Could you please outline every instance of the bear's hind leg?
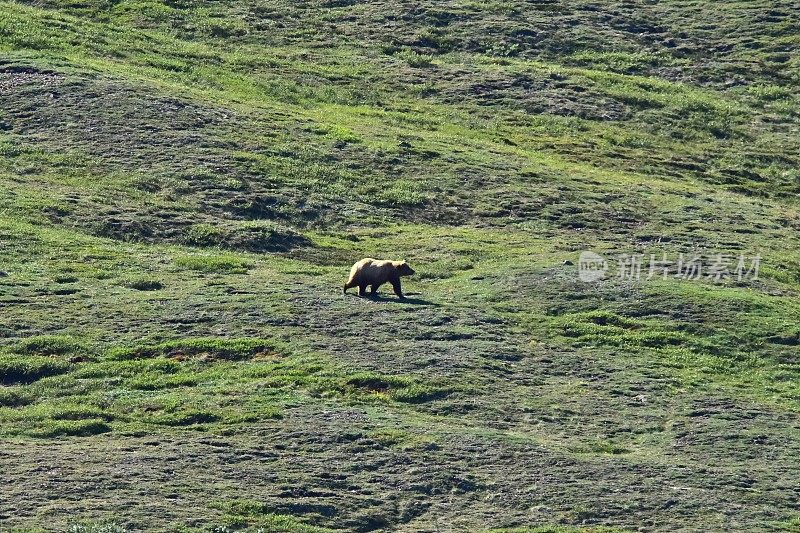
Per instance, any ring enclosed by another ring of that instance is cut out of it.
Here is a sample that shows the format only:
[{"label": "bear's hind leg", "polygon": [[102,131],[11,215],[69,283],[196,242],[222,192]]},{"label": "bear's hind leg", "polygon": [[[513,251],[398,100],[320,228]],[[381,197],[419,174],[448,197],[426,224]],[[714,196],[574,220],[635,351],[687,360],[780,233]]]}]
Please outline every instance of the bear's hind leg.
[{"label": "bear's hind leg", "polygon": [[371,287],[371,295],[377,295],[378,289],[380,288],[381,284],[372,284]]}]

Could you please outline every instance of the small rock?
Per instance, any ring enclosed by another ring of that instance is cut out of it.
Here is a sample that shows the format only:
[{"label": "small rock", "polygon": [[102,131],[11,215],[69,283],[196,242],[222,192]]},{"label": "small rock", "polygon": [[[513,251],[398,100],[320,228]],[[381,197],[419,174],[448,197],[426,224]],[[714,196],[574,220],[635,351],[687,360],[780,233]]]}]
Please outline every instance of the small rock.
[{"label": "small rock", "polygon": [[4,271],[0,271],[0,278],[7,277],[10,275],[8,273]]},{"label": "small rock", "polygon": [[571,266],[575,264],[570,260],[565,260],[563,263],[564,266]]}]

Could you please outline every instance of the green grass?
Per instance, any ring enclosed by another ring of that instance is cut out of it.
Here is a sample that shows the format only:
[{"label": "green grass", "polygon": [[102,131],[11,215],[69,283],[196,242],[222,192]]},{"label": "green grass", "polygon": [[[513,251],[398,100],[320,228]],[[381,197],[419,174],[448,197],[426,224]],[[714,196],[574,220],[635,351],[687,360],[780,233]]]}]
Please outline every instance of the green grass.
[{"label": "green grass", "polygon": [[[563,531],[792,530],[795,524],[793,482],[798,476],[800,227],[798,15],[793,7],[767,2],[451,2],[401,3],[129,0],[52,2],[0,1],[0,441],[0,467],[12,481],[0,509],[11,530],[50,527],[77,531],[198,530],[240,531],[423,530]],[[582,284],[575,267],[583,249],[615,259],[622,254],[762,254],[758,281],[657,279]],[[374,300],[340,295],[350,264],[367,256],[408,260],[418,275],[402,279],[408,302],[398,302],[386,286]]]},{"label": "green grass", "polygon": [[48,357],[44,357],[36,356],[30,357],[15,355],[4,355],[0,357],[0,379],[5,383],[21,383],[34,381],[42,377],[60,374],[66,372],[69,368],[69,363],[62,361],[54,360]]},{"label": "green grass", "polygon": [[602,527],[584,527],[562,526],[539,526],[532,527],[497,529],[489,530],[493,533],[620,533],[626,530],[621,529]]},{"label": "green grass", "polygon": [[247,272],[248,268],[248,263],[240,258],[235,256],[229,255],[205,256],[195,255],[189,256],[177,257],[174,264],[180,269],[194,270],[198,272],[209,273],[243,274]]},{"label": "green grass", "polygon": [[224,519],[232,530],[240,530],[244,526],[253,531],[272,531],[284,533],[328,533],[335,530],[309,525],[293,516],[274,512],[269,506],[256,501],[237,500],[233,501],[216,502],[213,506],[223,511]]},{"label": "green grass", "polygon": [[17,389],[8,389],[0,399],[0,414],[4,436],[23,435],[45,438],[61,435],[86,436],[113,431],[125,434],[144,434],[159,427],[193,427],[199,430],[213,427],[230,432],[244,424],[281,417],[285,406],[295,402],[317,402],[322,398],[332,402],[422,404],[445,397],[453,391],[447,385],[410,376],[386,375],[374,372],[355,372],[317,355],[293,353],[296,349],[276,340],[244,339],[192,339],[152,345],[113,348],[92,361],[70,364],[41,356],[11,355],[0,360],[0,374],[4,383],[16,384]]}]

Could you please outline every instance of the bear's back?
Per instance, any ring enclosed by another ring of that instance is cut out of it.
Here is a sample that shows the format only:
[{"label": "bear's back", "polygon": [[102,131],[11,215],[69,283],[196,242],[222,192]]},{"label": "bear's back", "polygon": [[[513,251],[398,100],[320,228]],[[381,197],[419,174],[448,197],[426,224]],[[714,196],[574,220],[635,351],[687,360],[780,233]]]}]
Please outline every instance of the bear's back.
[{"label": "bear's back", "polygon": [[391,276],[391,272],[395,269],[393,262],[388,260],[380,260],[372,258],[364,258],[353,265],[351,272],[351,277],[354,275],[360,279],[367,282],[378,281],[386,281]]}]

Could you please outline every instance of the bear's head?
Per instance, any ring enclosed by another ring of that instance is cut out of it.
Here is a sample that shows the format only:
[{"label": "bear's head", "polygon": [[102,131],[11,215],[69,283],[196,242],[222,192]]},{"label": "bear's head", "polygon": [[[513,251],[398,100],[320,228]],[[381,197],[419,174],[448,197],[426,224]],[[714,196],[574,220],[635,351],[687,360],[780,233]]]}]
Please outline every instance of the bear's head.
[{"label": "bear's head", "polygon": [[397,271],[400,276],[410,276],[416,273],[405,261],[401,261],[397,266]]}]

